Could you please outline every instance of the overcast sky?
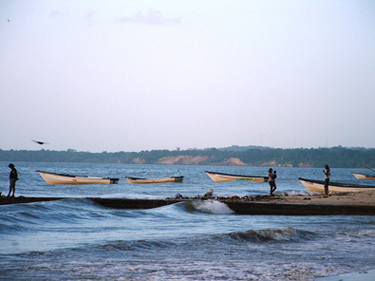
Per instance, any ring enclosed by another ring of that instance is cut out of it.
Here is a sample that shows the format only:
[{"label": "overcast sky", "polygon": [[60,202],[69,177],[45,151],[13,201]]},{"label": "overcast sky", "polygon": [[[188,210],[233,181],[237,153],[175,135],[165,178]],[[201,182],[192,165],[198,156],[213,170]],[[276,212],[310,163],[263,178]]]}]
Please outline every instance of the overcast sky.
[{"label": "overcast sky", "polygon": [[[0,0],[0,105],[0,149],[55,150],[75,149],[79,151],[101,152],[134,151],[160,149],[224,147],[234,145],[259,145],[283,148],[350,146],[375,147],[375,1],[348,0],[276,1],[202,0],[138,1],[68,1]],[[31,139],[49,142],[43,146],[33,143]]]}]

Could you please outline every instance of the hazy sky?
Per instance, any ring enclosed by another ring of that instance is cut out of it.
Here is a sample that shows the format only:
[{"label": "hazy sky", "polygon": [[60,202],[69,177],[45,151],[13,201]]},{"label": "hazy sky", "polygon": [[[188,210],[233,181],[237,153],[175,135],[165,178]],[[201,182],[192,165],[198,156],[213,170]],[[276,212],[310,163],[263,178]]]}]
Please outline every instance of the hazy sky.
[{"label": "hazy sky", "polygon": [[[136,151],[158,149],[225,147],[233,145],[259,145],[283,148],[349,146],[375,147],[375,1],[348,0],[276,1],[227,0],[113,1],[48,1],[0,0],[0,99],[0,149],[61,150],[71,149],[94,152]],[[43,146],[32,143],[32,139],[45,141],[51,144]]]}]

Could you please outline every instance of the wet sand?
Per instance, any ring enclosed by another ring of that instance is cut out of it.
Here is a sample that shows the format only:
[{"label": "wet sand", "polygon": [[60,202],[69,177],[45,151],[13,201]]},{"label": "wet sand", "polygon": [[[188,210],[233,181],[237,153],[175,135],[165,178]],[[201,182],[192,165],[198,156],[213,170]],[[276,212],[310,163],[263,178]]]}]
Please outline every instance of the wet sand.
[{"label": "wet sand", "polygon": [[315,204],[345,205],[368,206],[375,206],[375,191],[366,191],[364,192],[342,193],[333,194],[328,196],[322,194],[306,195],[280,196],[257,196],[253,199],[256,201],[286,203]]}]

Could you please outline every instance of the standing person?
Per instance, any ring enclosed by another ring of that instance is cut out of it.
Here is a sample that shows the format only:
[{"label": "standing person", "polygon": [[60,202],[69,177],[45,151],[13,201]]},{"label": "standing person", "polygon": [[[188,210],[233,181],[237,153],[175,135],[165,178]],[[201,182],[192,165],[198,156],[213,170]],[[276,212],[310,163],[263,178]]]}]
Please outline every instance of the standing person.
[{"label": "standing person", "polygon": [[271,169],[270,167],[268,176],[270,188],[270,196],[273,196],[273,192],[277,189],[275,181],[276,177],[277,177],[276,172],[275,170],[274,173],[272,167]]},{"label": "standing person", "polygon": [[325,175],[325,186],[324,184],[325,194],[328,195],[329,193],[329,188],[330,174],[331,176],[330,171],[330,169],[328,165],[325,165],[325,170],[323,170],[323,171]]},{"label": "standing person", "polygon": [[15,188],[16,182],[18,179],[18,175],[17,171],[12,163],[11,163],[7,166],[12,169],[11,170],[9,177],[10,183],[9,190],[9,192],[7,196],[8,198],[12,192],[12,197],[14,197],[15,193]]}]

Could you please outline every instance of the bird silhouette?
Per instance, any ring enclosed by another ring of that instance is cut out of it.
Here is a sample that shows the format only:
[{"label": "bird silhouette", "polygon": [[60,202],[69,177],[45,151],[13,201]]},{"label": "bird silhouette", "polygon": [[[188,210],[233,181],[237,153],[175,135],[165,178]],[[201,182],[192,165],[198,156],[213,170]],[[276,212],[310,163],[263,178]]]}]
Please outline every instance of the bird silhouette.
[{"label": "bird silhouette", "polygon": [[49,143],[41,141],[33,140],[32,141],[40,145],[49,144]]}]

